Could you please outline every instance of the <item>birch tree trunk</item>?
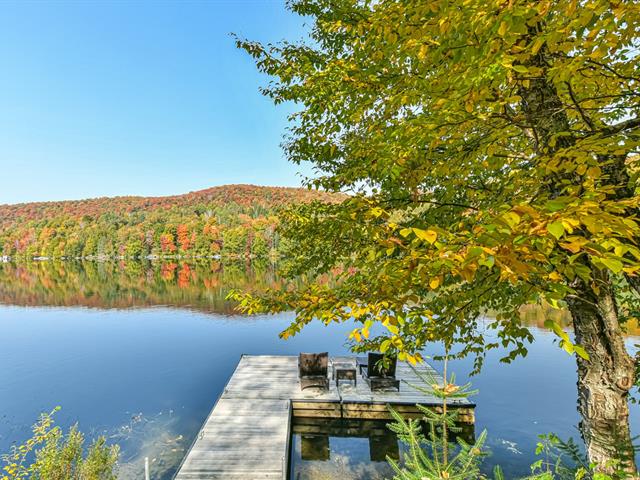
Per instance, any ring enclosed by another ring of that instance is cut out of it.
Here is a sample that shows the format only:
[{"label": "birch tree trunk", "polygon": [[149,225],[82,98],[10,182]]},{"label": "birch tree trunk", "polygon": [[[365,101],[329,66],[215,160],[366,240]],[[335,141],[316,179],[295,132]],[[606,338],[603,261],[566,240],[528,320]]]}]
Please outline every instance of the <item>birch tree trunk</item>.
[{"label": "birch tree trunk", "polygon": [[577,285],[578,296],[570,300],[569,304],[575,332],[575,341],[583,347],[589,356],[588,360],[576,356],[578,375],[578,409],[582,418],[579,426],[590,462],[597,462],[603,471],[612,471],[612,460],[623,460],[624,469],[632,473],[636,473],[629,423],[628,393],[634,383],[635,369],[633,360],[626,350],[623,334],[620,326],[614,297],[604,278],[600,291],[597,295],[588,285]]},{"label": "birch tree trunk", "polygon": [[[578,390],[578,409],[581,416],[580,431],[586,446],[589,461],[598,463],[604,471],[611,470],[613,463],[624,458],[626,471],[636,473],[629,423],[628,393],[635,380],[634,361],[626,350],[610,277],[596,268],[591,268],[595,281],[590,285],[578,280],[573,286],[576,292],[569,300],[569,307],[572,317],[577,344],[581,345],[589,355],[589,360],[577,356]],[[551,155],[560,149],[572,146],[576,140],[569,134],[571,130],[564,106],[554,85],[543,76],[531,81],[529,87],[520,89],[523,110],[536,140],[537,149],[541,155]],[[607,171],[608,181],[617,187],[617,195],[626,195],[628,177],[623,159],[600,158]],[[555,191],[563,180],[572,179],[549,177],[546,187],[552,195],[561,195],[560,191]],[[534,65],[545,70],[544,48],[536,58]],[[553,145],[550,141],[558,133],[562,134]]]}]

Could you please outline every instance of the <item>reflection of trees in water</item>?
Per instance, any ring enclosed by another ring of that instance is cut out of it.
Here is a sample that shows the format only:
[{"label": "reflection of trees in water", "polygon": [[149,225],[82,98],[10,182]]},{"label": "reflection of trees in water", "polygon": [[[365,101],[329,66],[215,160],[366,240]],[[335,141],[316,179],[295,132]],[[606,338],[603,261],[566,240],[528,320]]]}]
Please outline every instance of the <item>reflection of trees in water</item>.
[{"label": "reflection of trees in water", "polygon": [[393,471],[386,461],[387,455],[398,460],[400,455],[398,438],[387,427],[387,421],[314,418],[303,418],[295,417],[292,424],[293,442],[292,474],[290,478],[316,480],[330,479],[359,480],[374,480],[391,478]]},{"label": "reflection of trees in water", "polygon": [[565,327],[571,326],[571,318],[569,312],[563,309],[555,309],[549,305],[542,305],[536,304],[534,305],[527,305],[521,308],[520,312],[523,323],[528,326],[535,326],[540,328],[544,328],[544,322],[549,319]]},{"label": "reflection of trees in water", "polygon": [[[166,305],[213,313],[236,314],[233,303],[225,298],[231,289],[254,291],[281,287],[284,281],[279,277],[276,266],[267,261],[239,262],[225,262],[206,260],[173,260],[51,261],[20,263],[0,263],[0,304],[27,306],[83,306],[103,309],[160,306]],[[572,327],[569,312],[542,305],[530,305],[521,308],[521,317],[524,325],[533,326],[544,329],[544,320],[551,319],[563,326]],[[630,335],[640,335],[640,328],[636,321],[626,326]]]},{"label": "reflection of trees in water", "polygon": [[[523,324],[527,326],[534,326],[545,330],[544,321],[550,319],[566,328],[572,328],[572,323],[571,316],[568,310],[562,309],[555,309],[549,305],[534,305],[529,305],[522,307],[520,311]],[[640,335],[640,326],[637,321],[631,320],[625,325],[627,334],[635,336]]]},{"label": "reflection of trees in water", "polygon": [[21,264],[8,263],[0,264],[0,304],[31,306],[83,306],[109,309],[166,305],[191,308],[208,312],[228,314],[234,313],[234,304],[225,299],[230,289],[257,291],[281,286],[275,266],[267,262],[237,263],[223,264],[217,261],[199,261],[173,260],[167,261],[122,260],[113,262],[83,261],[59,261],[33,262]]}]

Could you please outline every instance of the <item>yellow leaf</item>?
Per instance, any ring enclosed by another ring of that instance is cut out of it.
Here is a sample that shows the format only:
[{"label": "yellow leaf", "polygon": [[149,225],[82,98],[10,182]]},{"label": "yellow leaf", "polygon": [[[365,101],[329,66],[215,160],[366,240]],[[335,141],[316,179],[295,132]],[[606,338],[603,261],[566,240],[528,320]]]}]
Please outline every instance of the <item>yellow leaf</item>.
[{"label": "yellow leaf", "polygon": [[582,346],[576,344],[576,345],[573,346],[574,348],[575,353],[582,358],[588,361],[590,358],[588,354],[584,349]]},{"label": "yellow leaf", "polygon": [[434,107],[437,108],[441,107],[442,106],[447,103],[447,100],[443,98],[439,98],[435,103]]},{"label": "yellow leaf", "polygon": [[567,219],[563,219],[562,222],[561,222],[566,232],[568,232],[570,235],[573,231],[574,222],[570,221]]},{"label": "yellow leaf", "polygon": [[389,323],[389,324],[386,325],[386,327],[392,334],[396,335],[400,332],[399,331],[398,327]]},{"label": "yellow leaf", "polygon": [[498,34],[503,37],[506,33],[508,29],[508,24],[504,21],[502,21],[500,25],[498,30]]},{"label": "yellow leaf", "polygon": [[356,340],[356,342],[361,342],[362,339],[359,331],[357,330],[359,329],[355,329],[351,332],[350,337]]},{"label": "yellow leaf", "polygon": [[437,237],[437,233],[435,231],[431,230],[424,230],[416,228],[412,229],[415,235],[420,239],[428,242],[432,244],[436,241]]},{"label": "yellow leaf", "polygon": [[521,218],[518,214],[512,211],[510,211],[503,214],[503,217],[505,221],[509,226],[511,229],[515,226],[520,222]]},{"label": "yellow leaf", "polygon": [[566,242],[561,244],[562,247],[570,251],[574,254],[579,252],[581,248],[582,244],[582,242],[577,241],[573,241],[571,242]]},{"label": "yellow leaf", "polygon": [[619,273],[622,269],[623,267],[623,263],[619,260],[615,258],[602,258],[601,261],[605,266],[615,273]]},{"label": "yellow leaf", "polygon": [[553,281],[558,281],[562,279],[561,275],[560,275],[555,271],[550,274],[549,275],[549,279]]},{"label": "yellow leaf", "polygon": [[431,279],[429,285],[431,289],[437,289],[440,284],[440,279],[439,277],[435,277]]},{"label": "yellow leaf", "polygon": [[532,46],[532,52],[535,56],[540,49],[544,43],[544,39],[539,37],[537,37]]},{"label": "yellow leaf", "polygon": [[419,48],[418,54],[418,58],[421,60],[423,60],[426,58],[428,50],[428,45],[424,44]]},{"label": "yellow leaf", "polygon": [[601,176],[601,172],[602,173],[600,168],[596,166],[592,166],[587,169],[587,175],[590,177],[594,178],[598,178]]}]

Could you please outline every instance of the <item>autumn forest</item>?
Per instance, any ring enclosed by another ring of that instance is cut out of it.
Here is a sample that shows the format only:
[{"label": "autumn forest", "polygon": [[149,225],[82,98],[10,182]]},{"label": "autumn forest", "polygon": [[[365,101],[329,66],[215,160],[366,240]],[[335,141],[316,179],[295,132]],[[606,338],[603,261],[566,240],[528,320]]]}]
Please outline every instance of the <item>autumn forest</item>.
[{"label": "autumn forest", "polygon": [[300,188],[262,187],[247,185],[227,185],[176,196],[156,197],[122,197],[69,201],[32,203],[0,206],[0,255],[17,259],[50,258],[78,258],[101,259],[119,257],[133,258],[150,256],[167,257],[177,256],[194,257],[219,256],[229,258],[252,258],[276,256],[279,248],[280,239],[276,229],[278,222],[276,213],[283,206],[314,201],[336,201],[340,196]]}]

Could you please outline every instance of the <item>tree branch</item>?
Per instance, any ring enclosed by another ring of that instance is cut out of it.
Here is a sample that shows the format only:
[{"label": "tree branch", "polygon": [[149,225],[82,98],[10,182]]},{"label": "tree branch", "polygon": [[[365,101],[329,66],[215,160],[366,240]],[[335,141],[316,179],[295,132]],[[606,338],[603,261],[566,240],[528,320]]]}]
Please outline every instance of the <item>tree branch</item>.
[{"label": "tree branch", "polygon": [[592,59],[588,59],[587,62],[592,64],[597,65],[605,69],[617,77],[621,79],[633,81],[640,81],[640,77],[627,76],[622,74],[621,74],[614,69],[608,65],[598,62]]},{"label": "tree branch", "polygon": [[640,117],[630,119],[611,126],[605,126],[601,131],[609,135],[619,133],[628,130],[640,127]]},{"label": "tree branch", "polygon": [[579,113],[583,120],[592,131],[594,131],[594,125],[592,121],[586,114],[581,107],[579,102],[575,96],[570,82],[567,81],[566,84],[568,88],[568,92],[572,101]]}]

